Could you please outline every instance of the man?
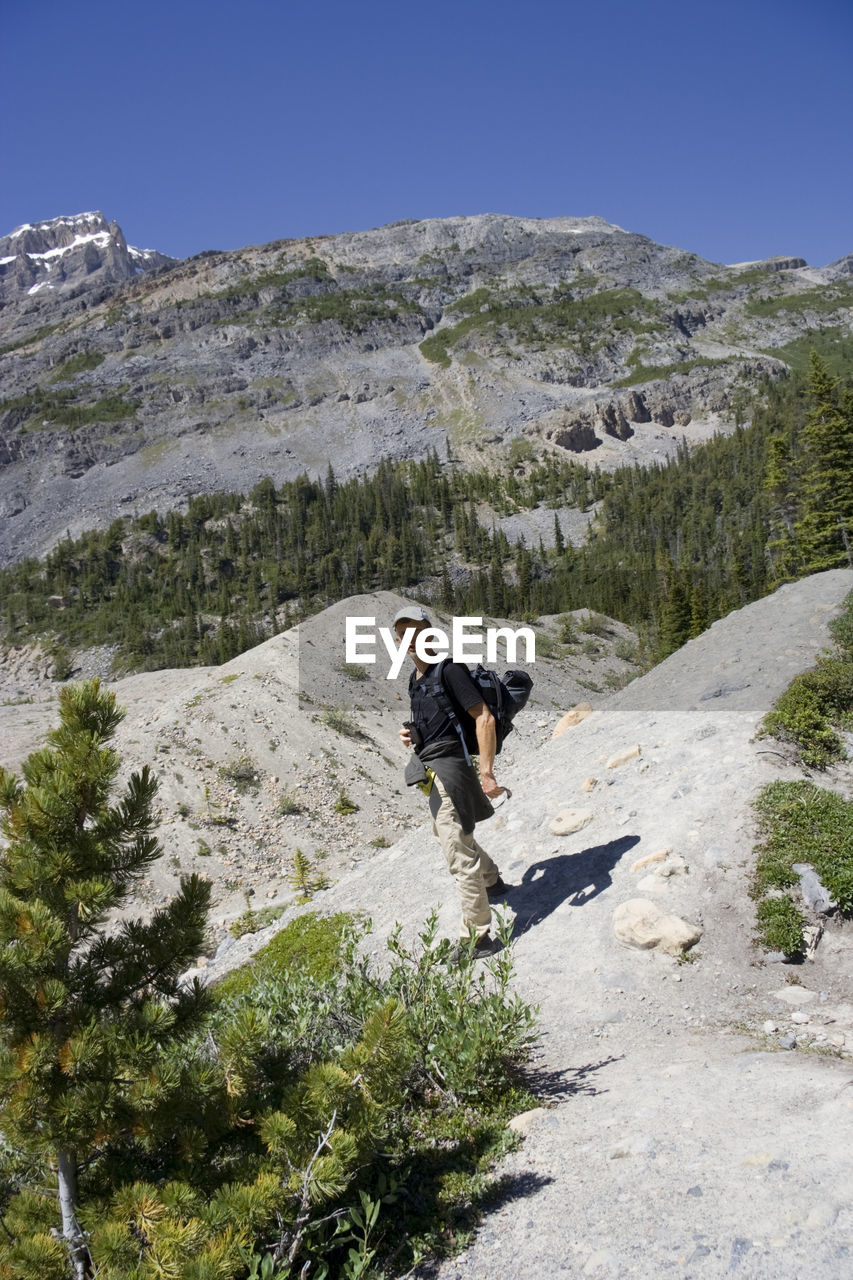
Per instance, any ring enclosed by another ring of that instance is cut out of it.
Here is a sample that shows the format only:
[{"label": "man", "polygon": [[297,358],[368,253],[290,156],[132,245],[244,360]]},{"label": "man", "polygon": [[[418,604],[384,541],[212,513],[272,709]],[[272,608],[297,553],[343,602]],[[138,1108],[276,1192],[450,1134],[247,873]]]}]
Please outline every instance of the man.
[{"label": "man", "polygon": [[[442,668],[436,658],[416,653],[417,635],[431,627],[430,619],[421,606],[408,606],[397,612],[393,623],[399,644],[403,642],[407,630],[413,631],[408,650],[415,667],[410,679],[411,717],[399,734],[404,746],[415,748],[415,757],[405,771],[408,785],[420,785],[428,795],[434,829],[461,898],[463,940],[474,936],[474,957],[489,955],[501,948],[490,932],[491,918],[490,902],[502,896],[507,890],[496,865],[474,838],[474,824],[493,815],[491,800],[506,791],[497,784],[493,771],[496,746],[495,721],[465,665],[447,661]],[[465,751],[454,716],[469,715],[475,722],[480,764],[480,780]]]}]

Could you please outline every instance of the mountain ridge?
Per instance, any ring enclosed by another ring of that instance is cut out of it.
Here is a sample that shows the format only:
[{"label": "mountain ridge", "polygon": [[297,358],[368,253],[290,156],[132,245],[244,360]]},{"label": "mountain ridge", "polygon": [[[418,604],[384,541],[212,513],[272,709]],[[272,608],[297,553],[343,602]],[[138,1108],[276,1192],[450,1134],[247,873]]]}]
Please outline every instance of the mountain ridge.
[{"label": "mountain ridge", "polygon": [[[814,269],[791,257],[726,268],[596,218],[527,219],[485,213],[471,217],[404,221],[386,227],[199,254],[177,262],[159,256],[144,267],[125,248],[122,280],[109,275],[124,238],[115,224],[92,224],[82,236],[112,236],[108,259],[87,273],[84,258],[101,252],[94,238],[63,249],[50,273],[81,259],[58,283],[32,277],[33,263],[0,305],[3,386],[0,407],[0,560],[44,553],[60,538],[129,514],[183,505],[191,493],[249,488],[269,474],[275,481],[324,473],[330,461],[341,476],[372,470],[383,457],[419,457],[432,449],[463,462],[501,460],[519,436],[540,452],[568,451],[592,467],[664,460],[685,440],[692,445],[733,428],[749,390],[760,378],[785,376],[793,347],[817,329],[850,333],[853,297],[848,259]],[[25,271],[18,255],[0,271]]]}]

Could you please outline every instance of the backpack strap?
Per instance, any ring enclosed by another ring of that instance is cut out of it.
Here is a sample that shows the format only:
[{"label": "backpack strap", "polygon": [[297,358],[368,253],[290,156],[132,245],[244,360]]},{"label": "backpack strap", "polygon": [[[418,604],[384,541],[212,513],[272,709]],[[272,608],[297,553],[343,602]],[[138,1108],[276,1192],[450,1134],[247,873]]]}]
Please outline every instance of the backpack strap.
[{"label": "backpack strap", "polygon": [[439,665],[437,674],[435,678],[436,687],[435,694],[436,700],[446,710],[455,730],[460,738],[466,762],[469,766],[473,765],[465,738],[464,730],[453,698],[446,686],[444,679],[444,670],[450,659],[445,657]]}]

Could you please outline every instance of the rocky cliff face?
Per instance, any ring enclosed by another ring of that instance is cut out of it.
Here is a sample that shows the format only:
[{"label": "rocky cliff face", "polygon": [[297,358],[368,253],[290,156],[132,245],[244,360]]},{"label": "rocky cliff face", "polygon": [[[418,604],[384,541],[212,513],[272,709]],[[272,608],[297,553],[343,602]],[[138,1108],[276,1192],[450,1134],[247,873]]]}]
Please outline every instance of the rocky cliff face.
[{"label": "rocky cliff face", "polygon": [[0,305],[4,308],[20,301],[23,295],[30,299],[43,291],[53,294],[67,293],[83,285],[88,290],[95,286],[122,283],[146,272],[170,265],[174,260],[155,251],[128,246],[121,229],[116,222],[107,222],[100,211],[67,217],[60,217],[34,224],[25,224],[0,239]]},{"label": "rocky cliff face", "polygon": [[181,504],[192,492],[249,488],[267,474],[278,482],[304,471],[323,473],[330,461],[340,476],[374,467],[383,456],[420,456],[431,447],[469,463],[499,456],[521,435],[538,451],[568,449],[593,466],[652,460],[671,454],[682,436],[693,443],[732,426],[735,402],[760,374],[784,374],[787,345],[821,325],[849,332],[853,294],[846,260],[818,270],[793,257],[726,268],[621,229],[598,218],[521,219],[493,215],[400,223],[370,231],[205,253],[179,263],[127,246],[120,229],[97,213],[25,227],[0,240],[0,562],[43,551],[60,537],[124,515]]}]

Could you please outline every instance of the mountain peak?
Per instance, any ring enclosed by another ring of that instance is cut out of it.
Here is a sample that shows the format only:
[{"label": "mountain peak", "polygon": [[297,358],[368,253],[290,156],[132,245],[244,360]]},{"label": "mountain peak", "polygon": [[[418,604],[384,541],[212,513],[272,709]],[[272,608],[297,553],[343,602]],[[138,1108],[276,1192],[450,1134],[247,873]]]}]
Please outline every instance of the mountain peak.
[{"label": "mountain peak", "polygon": [[140,249],[128,245],[120,226],[114,221],[108,222],[101,211],[93,211],[72,215],[63,215],[33,223],[24,223],[0,239],[0,300],[37,294],[43,290],[54,292],[67,289],[93,277],[97,281],[118,282],[174,261],[154,250]]}]

